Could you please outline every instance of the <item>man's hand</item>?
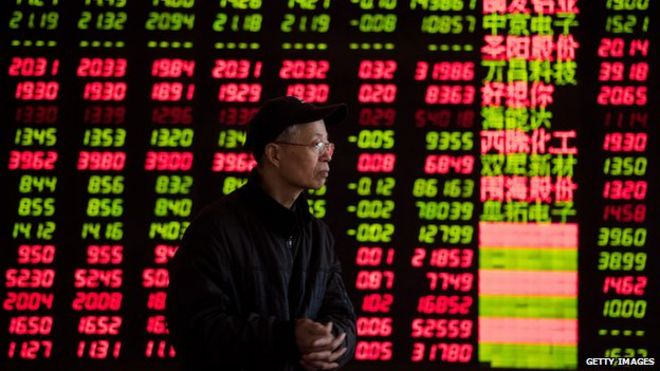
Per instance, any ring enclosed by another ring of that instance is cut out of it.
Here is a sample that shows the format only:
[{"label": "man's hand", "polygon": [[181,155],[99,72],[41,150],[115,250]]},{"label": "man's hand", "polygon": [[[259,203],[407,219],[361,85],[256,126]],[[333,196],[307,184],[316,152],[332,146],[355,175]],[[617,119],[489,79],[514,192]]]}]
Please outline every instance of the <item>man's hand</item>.
[{"label": "man's hand", "polygon": [[340,347],[344,340],[347,334],[343,333],[335,338],[328,348],[330,349],[311,353],[303,354],[301,361],[301,365],[308,371],[323,370],[328,370],[337,368],[340,364],[334,362],[347,351],[347,347]]},{"label": "man's hand", "polygon": [[347,335],[343,333],[336,337],[332,333],[332,321],[325,325],[326,326],[308,319],[300,319],[296,321],[295,337],[297,345],[302,355],[301,364],[307,371],[326,370],[337,368],[339,364],[334,362],[346,352],[346,347],[340,347]]},{"label": "man's hand", "polygon": [[295,332],[296,343],[301,354],[305,354],[319,351],[328,350],[330,345],[334,339],[332,332],[332,323],[329,323],[325,326],[319,323],[306,318],[304,319],[299,319],[296,321]]}]

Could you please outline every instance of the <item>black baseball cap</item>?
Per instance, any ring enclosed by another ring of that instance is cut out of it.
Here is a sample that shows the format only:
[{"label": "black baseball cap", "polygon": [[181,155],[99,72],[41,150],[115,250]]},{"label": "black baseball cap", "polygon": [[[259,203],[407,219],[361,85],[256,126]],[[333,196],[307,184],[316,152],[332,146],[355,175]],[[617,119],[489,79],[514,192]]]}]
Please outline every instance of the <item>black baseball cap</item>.
[{"label": "black baseball cap", "polygon": [[257,160],[261,157],[266,144],[272,142],[287,128],[294,125],[307,123],[319,120],[323,120],[328,127],[342,122],[347,116],[348,109],[346,104],[337,104],[322,106],[313,105],[293,96],[283,96],[267,100],[249,122],[245,147],[252,151]]}]

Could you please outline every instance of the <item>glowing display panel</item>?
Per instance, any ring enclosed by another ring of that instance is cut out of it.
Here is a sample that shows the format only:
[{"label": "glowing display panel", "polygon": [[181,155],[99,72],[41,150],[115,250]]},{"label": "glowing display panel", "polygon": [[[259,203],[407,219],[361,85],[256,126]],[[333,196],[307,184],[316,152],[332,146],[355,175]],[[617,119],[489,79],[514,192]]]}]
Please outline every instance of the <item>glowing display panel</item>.
[{"label": "glowing display panel", "polygon": [[656,263],[657,221],[657,132],[653,24],[657,6],[648,0],[588,2],[577,0],[292,0],[288,1],[114,0],[11,0],[0,3],[0,172],[5,186],[0,255],[3,276],[0,363],[9,370],[51,370],[53,362],[83,369],[174,369],[179,357],[169,338],[166,317],[167,264],[194,215],[207,203],[242,186],[257,162],[243,147],[247,123],[264,99],[289,94],[319,105],[346,101],[350,107],[347,121],[329,130],[335,148],[328,184],[308,193],[310,211],[333,229],[345,279],[357,316],[357,347],[348,370],[517,369],[583,369],[593,357],[624,357],[633,366],[653,356],[657,327]]}]

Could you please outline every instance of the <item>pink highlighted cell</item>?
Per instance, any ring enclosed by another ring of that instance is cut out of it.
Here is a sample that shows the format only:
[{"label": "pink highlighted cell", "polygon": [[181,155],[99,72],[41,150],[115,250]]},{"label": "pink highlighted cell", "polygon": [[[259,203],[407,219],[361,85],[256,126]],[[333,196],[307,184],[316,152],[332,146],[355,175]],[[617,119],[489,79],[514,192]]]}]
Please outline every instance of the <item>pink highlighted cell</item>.
[{"label": "pink highlighted cell", "polygon": [[479,343],[538,344],[569,345],[576,345],[578,336],[576,319],[558,319],[504,318],[487,318],[479,317]]},{"label": "pink highlighted cell", "polygon": [[571,224],[526,224],[504,223],[479,223],[479,245],[491,247],[527,247],[550,248],[577,248],[578,244],[578,225],[573,223]]},{"label": "pink highlighted cell", "polygon": [[577,296],[577,272],[526,271],[483,270],[479,270],[479,295],[527,295],[550,296]]}]

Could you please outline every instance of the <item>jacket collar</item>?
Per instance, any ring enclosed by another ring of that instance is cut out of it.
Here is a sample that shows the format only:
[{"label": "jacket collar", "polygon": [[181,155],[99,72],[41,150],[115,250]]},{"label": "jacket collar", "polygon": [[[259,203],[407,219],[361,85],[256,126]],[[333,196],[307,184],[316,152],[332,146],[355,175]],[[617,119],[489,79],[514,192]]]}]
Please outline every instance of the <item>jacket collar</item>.
[{"label": "jacket collar", "polygon": [[246,201],[250,204],[263,222],[281,236],[287,238],[295,234],[300,227],[311,219],[308,203],[303,191],[289,210],[283,206],[264,191],[261,186],[259,177],[254,170],[246,185],[241,188],[241,194]]}]

